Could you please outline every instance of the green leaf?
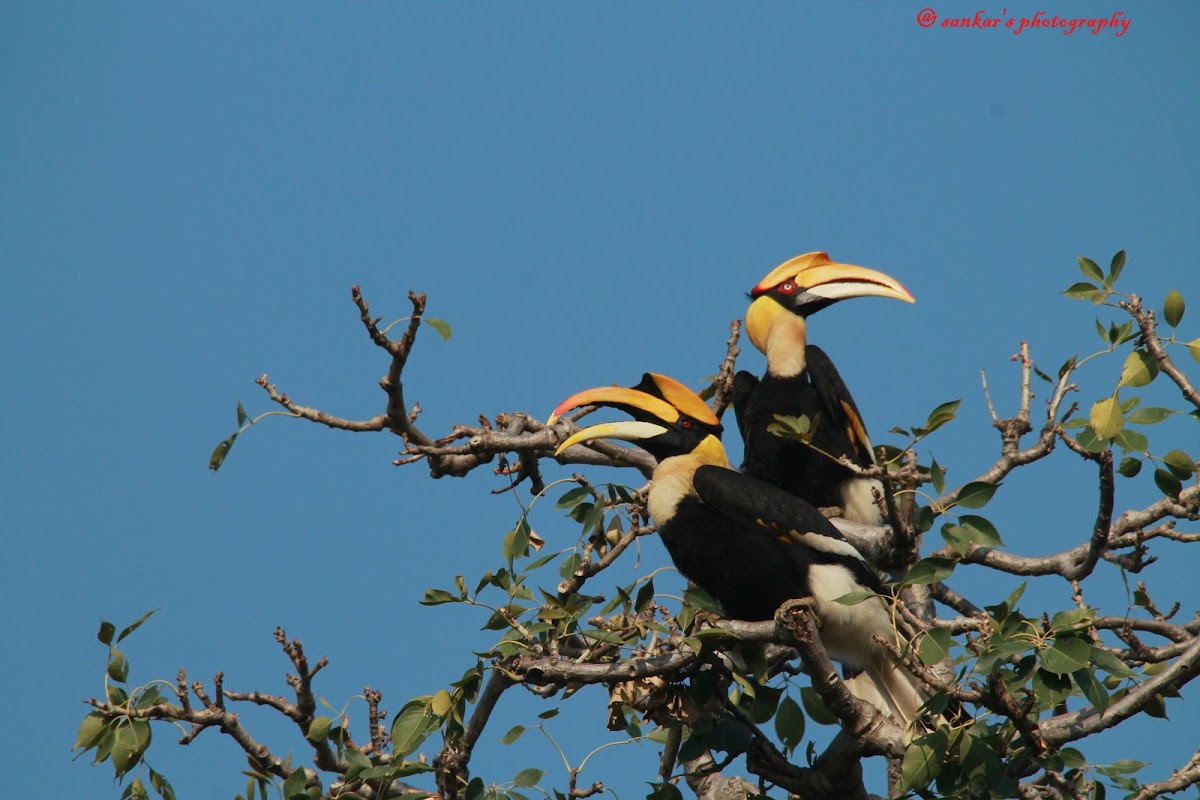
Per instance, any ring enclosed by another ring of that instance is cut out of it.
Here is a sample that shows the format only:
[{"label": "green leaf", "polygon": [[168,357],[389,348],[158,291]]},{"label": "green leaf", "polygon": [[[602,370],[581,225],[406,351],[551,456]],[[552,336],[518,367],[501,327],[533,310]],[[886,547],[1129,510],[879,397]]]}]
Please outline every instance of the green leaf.
[{"label": "green leaf", "polygon": [[[175,792],[166,777],[152,769],[149,769],[149,774],[152,787],[164,800],[176,800]],[[260,785],[264,797],[266,798],[265,785]]]},{"label": "green leaf", "polygon": [[845,594],[834,599],[836,603],[847,606],[852,606],[857,605],[877,595],[874,591],[857,591]]},{"label": "green leaf", "polygon": [[1180,450],[1172,450],[1163,457],[1163,461],[1175,476],[1181,479],[1185,479],[1195,471],[1196,467],[1194,460],[1186,453]]},{"label": "green leaf", "polygon": [[1090,283],[1084,282],[1077,282],[1066,289],[1063,294],[1074,299],[1083,299],[1092,300],[1103,295],[1102,290]]},{"label": "green leaf", "polygon": [[1050,629],[1057,633],[1062,633],[1069,629],[1076,629],[1088,626],[1095,617],[1095,611],[1090,608],[1071,608],[1073,609],[1056,612],[1050,620]]},{"label": "green leaf", "polygon": [[1126,416],[1127,423],[1141,424],[1145,425],[1158,423],[1166,419],[1177,412],[1171,409],[1159,407],[1139,407]]},{"label": "green leaf", "polygon": [[1056,637],[1053,645],[1040,651],[1042,668],[1059,675],[1066,675],[1086,668],[1090,662],[1091,654],[1091,647],[1087,641],[1073,636],[1068,637]]},{"label": "green leaf", "polygon": [[107,730],[108,722],[97,710],[86,715],[79,727],[76,742],[71,749],[89,749],[95,746]]},{"label": "green leaf", "polygon": [[1089,258],[1078,256],[1078,262],[1081,273],[1087,278],[1102,283],[1104,280],[1104,274],[1097,264]]},{"label": "green leaf", "polygon": [[1142,465],[1142,460],[1132,457],[1124,457],[1117,468],[1118,473],[1125,477],[1130,478],[1134,477],[1140,472]]},{"label": "green leaf", "polygon": [[1121,448],[1123,452],[1138,452],[1143,453],[1147,452],[1149,445],[1148,438],[1143,434],[1135,430],[1129,428],[1125,428],[1113,438],[1114,443]]},{"label": "green leaf", "polygon": [[233,445],[238,435],[239,434],[235,433],[227,439],[219,443],[215,448],[210,457],[209,469],[216,473],[219,470]]},{"label": "green leaf", "polygon": [[999,485],[981,481],[974,481],[966,484],[959,490],[956,501],[959,506],[972,509],[981,508],[989,502]]},{"label": "green leaf", "polygon": [[1078,358],[1078,353],[1069,358],[1060,368],[1058,374],[1060,381],[1066,374],[1075,369]]},{"label": "green leaf", "polygon": [[565,492],[558,500],[555,507],[559,509],[568,509],[573,508],[585,499],[590,498],[591,494],[590,489],[584,486],[578,486]]},{"label": "green leaf", "polygon": [[939,495],[943,493],[945,488],[945,473],[943,468],[933,458],[930,468],[930,476],[933,487]]},{"label": "green leaf", "polygon": [[918,653],[922,662],[927,665],[934,665],[949,657],[949,649],[953,641],[950,631],[943,628],[930,628],[919,641]]},{"label": "green leaf", "polygon": [[948,738],[944,732],[938,731],[931,734],[921,737],[908,746],[905,752],[901,768],[901,776],[896,787],[897,792],[926,787],[935,779],[941,770],[945,759]]},{"label": "green leaf", "polygon": [[1200,362],[1200,337],[1199,337],[1186,344],[1193,358],[1198,362]]},{"label": "green leaf", "polygon": [[1169,292],[1166,298],[1164,308],[1164,318],[1172,328],[1177,327],[1182,319],[1185,309],[1185,302],[1183,297],[1177,290],[1173,288]]},{"label": "green leaf", "polygon": [[639,590],[634,603],[634,611],[641,612],[652,599],[655,593],[653,579],[648,579]]},{"label": "green leaf", "polygon": [[140,761],[143,754],[150,741],[150,724],[143,720],[134,720],[118,727],[114,733],[114,738],[111,753],[114,768],[120,776],[127,772]]},{"label": "green leaf", "polygon": [[239,397],[237,400],[237,424],[239,429],[241,429],[249,419],[247,414]]},{"label": "green leaf", "polygon": [[1066,702],[1072,693],[1072,683],[1068,675],[1059,675],[1044,668],[1040,668],[1034,674],[1031,687],[1037,697],[1039,709],[1049,709]]},{"label": "green leaf", "polygon": [[455,595],[445,590],[437,589],[426,589],[424,597],[420,604],[428,606],[432,606],[452,602],[456,602],[460,599]]},{"label": "green leaf", "polygon": [[1099,647],[1091,646],[1091,664],[1118,678],[1130,678],[1135,675],[1134,671],[1127,666],[1121,659],[1112,653]]},{"label": "green leaf", "polygon": [[958,562],[952,559],[936,557],[928,557],[916,563],[909,571],[901,582],[904,585],[928,584],[941,581],[950,576]]},{"label": "green leaf", "polygon": [[982,546],[995,547],[1005,546],[995,526],[987,519],[977,515],[961,515],[959,522],[962,527],[968,531],[971,541]]},{"label": "green leaf", "polygon": [[1182,485],[1179,479],[1172,472],[1160,468],[1155,470],[1154,477],[1154,481],[1159,489],[1163,494],[1173,498],[1178,497],[1182,490]]},{"label": "green leaf", "polygon": [[561,564],[559,570],[560,577],[564,579],[570,579],[580,567],[582,560],[581,555],[577,552],[572,552]]},{"label": "green leaf", "polygon": [[960,554],[965,555],[971,548],[972,544],[966,530],[960,526],[950,523],[945,523],[941,529],[941,534],[945,541]]},{"label": "green leaf", "polygon": [[437,318],[427,317],[422,317],[423,321],[429,324],[441,337],[444,341],[448,341],[452,336],[452,330],[450,325],[443,320]]},{"label": "green leaf", "polygon": [[803,686],[800,691],[802,707],[810,720],[821,725],[833,725],[838,723],[838,719],[826,706],[817,691],[810,686]]},{"label": "green leaf", "polygon": [[406,703],[393,721],[390,736],[394,751],[394,756],[402,758],[416,751],[436,725],[429,708],[431,697],[421,696]]},{"label": "green leaf", "polygon": [[306,733],[306,738],[312,742],[321,742],[327,740],[332,722],[331,718],[324,716],[318,716],[313,719]]},{"label": "green leaf", "polygon": [[430,702],[430,707],[433,713],[439,717],[444,716],[453,708],[453,700],[450,694],[447,690],[443,689],[435,693]]},{"label": "green leaf", "polygon": [[111,645],[113,640],[113,636],[115,632],[115,625],[106,621],[102,621],[97,636],[98,640],[105,645]]},{"label": "green leaf", "polygon": [[520,771],[513,779],[513,786],[519,788],[531,788],[537,786],[541,779],[544,775],[546,771],[538,769],[528,768]]},{"label": "green leaf", "polygon": [[683,794],[675,785],[669,782],[661,783],[649,783],[652,791],[646,795],[646,800],[683,800]]},{"label": "green leaf", "polygon": [[938,516],[930,506],[921,506],[918,515],[918,526],[921,533],[927,532],[931,529],[936,518]]},{"label": "green leaf", "polygon": [[504,537],[503,554],[506,560],[510,562],[525,555],[529,547],[531,530],[525,519],[521,519],[515,528]]},{"label": "green leaf", "polygon": [[1108,440],[1098,438],[1089,423],[1076,437],[1076,443],[1083,449],[1088,452],[1098,453],[1108,449]]},{"label": "green leaf", "polygon": [[1121,273],[1125,264],[1126,258],[1126,254],[1124,250],[1119,250],[1111,259],[1109,276],[1107,282],[1109,286],[1113,285]]},{"label": "green leaf", "polygon": [[1143,709],[1143,713],[1151,717],[1161,719],[1168,719],[1165,702],[1163,695],[1159,694],[1153,696]]},{"label": "green leaf", "polygon": [[1106,689],[1089,669],[1082,669],[1072,673],[1073,679],[1082,692],[1084,696],[1099,712],[1103,713],[1108,707],[1110,698]]},{"label": "green leaf", "polygon": [[145,613],[137,620],[122,630],[120,634],[116,637],[116,642],[119,643],[139,627],[151,616],[158,610],[156,608]]},{"label": "green leaf", "polygon": [[715,614],[721,614],[721,606],[707,592],[697,587],[693,587],[684,590],[682,598],[685,604],[692,606],[697,609]]},{"label": "green leaf", "polygon": [[1091,427],[1097,437],[1104,440],[1111,439],[1123,429],[1123,417],[1119,405],[1118,397],[1115,393],[1113,396],[1097,401],[1092,408],[1089,416]]},{"label": "green leaf", "polygon": [[1150,764],[1132,759],[1123,759],[1111,764],[1098,767],[1099,771],[1110,777],[1127,774],[1134,774]]},{"label": "green leaf", "polygon": [[774,720],[775,731],[786,751],[791,752],[803,741],[806,721],[800,706],[790,697],[784,697],[779,704]]},{"label": "green leaf", "polygon": [[127,659],[120,650],[113,648],[110,653],[107,668],[107,674],[112,680],[123,683],[125,682],[128,676],[129,666]]},{"label": "green leaf", "polygon": [[1135,349],[1129,353],[1124,364],[1117,388],[1126,386],[1135,388],[1145,386],[1151,383],[1159,373],[1159,366],[1156,359],[1145,351]]},{"label": "green leaf", "polygon": [[285,800],[307,800],[307,795],[305,791],[305,785],[307,780],[307,776],[303,767],[298,767],[289,775],[283,786],[282,790]]},{"label": "green leaf", "polygon": [[957,410],[961,403],[961,399],[943,403],[934,409],[928,416],[925,426],[926,432],[931,432],[955,419]]},{"label": "green leaf", "polygon": [[521,725],[517,725],[513,727],[499,740],[501,744],[510,745],[518,740],[526,730],[526,727]]},{"label": "green leaf", "polygon": [[[145,788],[144,783],[140,777],[138,777],[126,787],[121,796],[121,800],[148,800],[149,796]],[[248,799],[253,800],[253,798]]]}]

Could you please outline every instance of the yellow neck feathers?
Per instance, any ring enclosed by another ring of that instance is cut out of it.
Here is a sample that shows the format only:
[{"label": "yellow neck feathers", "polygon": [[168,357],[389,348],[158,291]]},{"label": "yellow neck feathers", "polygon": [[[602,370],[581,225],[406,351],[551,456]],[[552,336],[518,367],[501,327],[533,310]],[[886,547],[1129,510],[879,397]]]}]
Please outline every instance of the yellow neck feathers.
[{"label": "yellow neck feathers", "polygon": [[648,509],[656,524],[663,525],[672,518],[679,503],[683,498],[696,495],[693,483],[693,475],[700,466],[710,465],[731,468],[726,453],[721,443],[715,436],[709,435],[694,449],[689,453],[664,459],[655,470],[648,500]]},{"label": "yellow neck feathers", "polygon": [[769,374],[778,377],[794,377],[802,373],[805,367],[805,348],[807,344],[806,323],[803,317],[791,312],[771,296],[761,296],[751,304],[746,314],[746,331],[754,346],[767,357]]}]

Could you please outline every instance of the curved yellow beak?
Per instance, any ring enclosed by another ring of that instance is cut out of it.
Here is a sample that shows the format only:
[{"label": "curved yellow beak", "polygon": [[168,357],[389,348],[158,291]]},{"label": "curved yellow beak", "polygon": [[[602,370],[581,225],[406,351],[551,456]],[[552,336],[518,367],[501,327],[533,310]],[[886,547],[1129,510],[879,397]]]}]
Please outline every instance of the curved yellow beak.
[{"label": "curved yellow beak", "polygon": [[557,456],[573,445],[601,438],[614,439],[633,442],[649,439],[667,432],[667,428],[652,423],[636,421],[622,421],[594,425],[576,432],[557,447],[554,455]]},{"label": "curved yellow beak", "polygon": [[832,261],[825,252],[813,252],[798,256],[783,263],[766,275],[751,291],[752,297],[759,297],[785,281],[794,281],[809,293],[832,300],[838,300],[852,297],[875,296],[889,297],[911,303],[915,301],[912,295],[899,281],[884,273],[864,267]]},{"label": "curved yellow beak", "polygon": [[607,386],[588,389],[572,395],[557,406],[545,424],[552,425],[565,413],[579,407],[596,404],[618,404],[631,406],[643,410],[668,423],[673,423],[681,417],[679,411],[665,401],[639,390],[616,386]]},{"label": "curved yellow beak", "polygon": [[650,383],[663,399],[642,389],[613,386],[597,387],[576,393],[558,405],[547,420],[547,425],[552,425],[566,412],[583,406],[596,404],[625,405],[645,411],[666,423],[674,423],[684,414],[704,424],[716,426],[720,424],[717,417],[704,401],[684,384],[668,376],[656,373],[644,373],[640,386]]}]

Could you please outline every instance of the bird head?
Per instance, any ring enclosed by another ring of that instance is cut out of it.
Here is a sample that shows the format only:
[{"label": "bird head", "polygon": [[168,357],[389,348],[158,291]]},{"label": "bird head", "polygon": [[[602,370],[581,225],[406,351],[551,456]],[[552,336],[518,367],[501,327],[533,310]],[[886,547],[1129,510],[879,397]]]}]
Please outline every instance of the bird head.
[{"label": "bird head", "polygon": [[573,409],[593,405],[617,408],[633,417],[633,421],[602,423],[579,430],[558,446],[556,456],[575,444],[602,438],[635,442],[658,460],[702,450],[720,451],[720,458],[724,461],[724,452],[719,440],[723,428],[717,417],[702,399],[680,382],[661,374],[646,373],[635,387],[604,386],[581,391],[564,400],[553,412],[546,424],[551,425],[562,415]]},{"label": "bird head", "polygon": [[811,252],[792,258],[772,270],[750,291],[752,302],[746,316],[746,327],[749,337],[756,348],[765,353],[767,340],[771,329],[786,313],[802,319],[840,300],[853,297],[879,296],[914,302],[914,298],[902,284],[884,273],[863,267],[833,262],[825,252]]}]

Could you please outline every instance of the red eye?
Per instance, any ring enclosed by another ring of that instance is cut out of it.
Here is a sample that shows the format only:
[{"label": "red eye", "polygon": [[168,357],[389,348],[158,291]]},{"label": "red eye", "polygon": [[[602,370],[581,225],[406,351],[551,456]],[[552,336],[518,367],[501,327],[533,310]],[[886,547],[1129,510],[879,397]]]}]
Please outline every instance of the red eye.
[{"label": "red eye", "polygon": [[692,424],[691,420],[685,418],[681,420],[681,425],[685,430],[689,430],[692,428]]},{"label": "red eye", "polygon": [[797,290],[797,284],[792,281],[781,283],[778,288],[781,293],[789,295],[794,294]]}]

